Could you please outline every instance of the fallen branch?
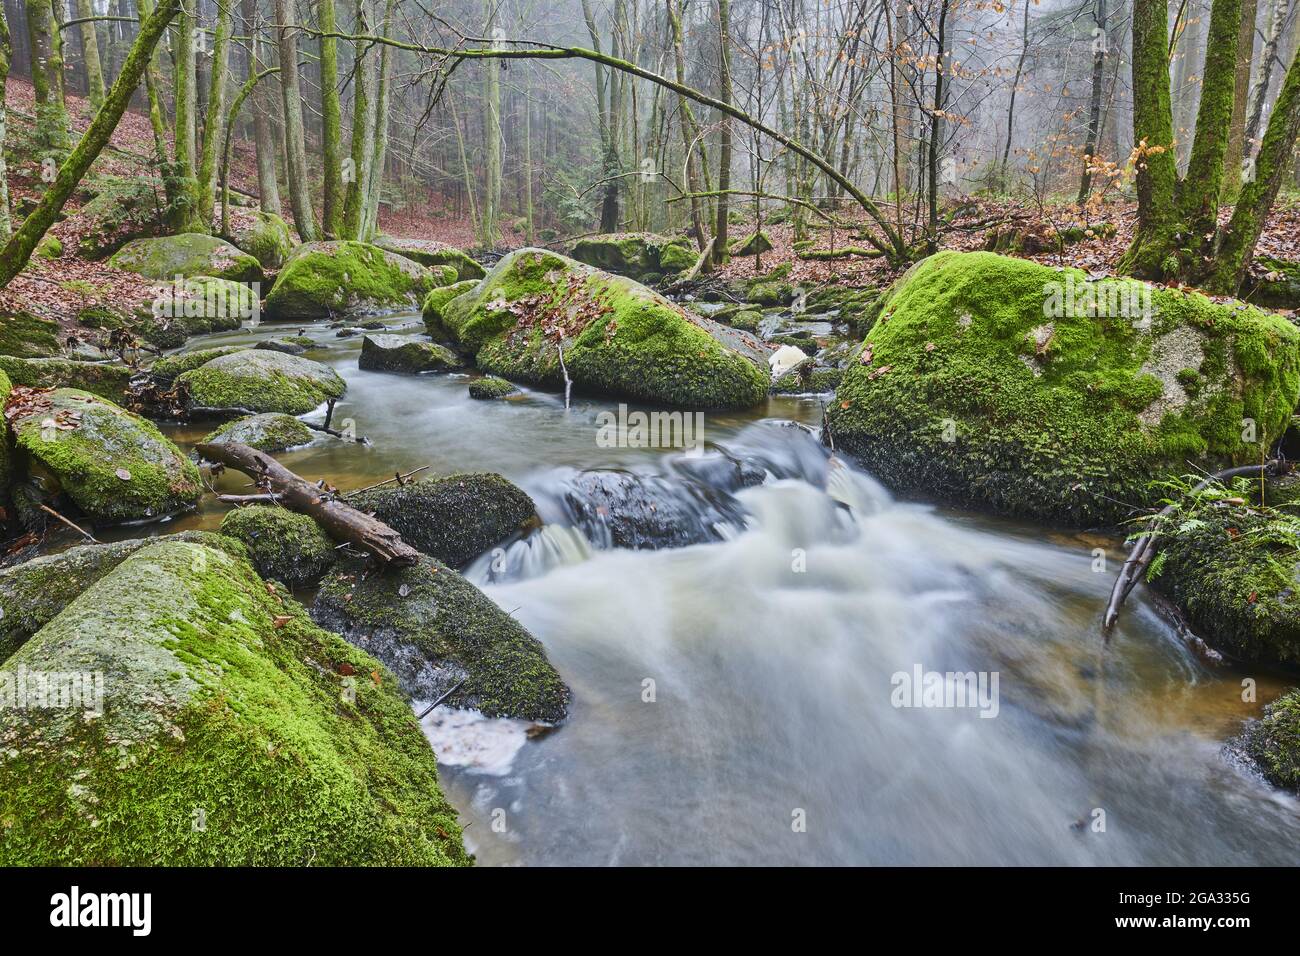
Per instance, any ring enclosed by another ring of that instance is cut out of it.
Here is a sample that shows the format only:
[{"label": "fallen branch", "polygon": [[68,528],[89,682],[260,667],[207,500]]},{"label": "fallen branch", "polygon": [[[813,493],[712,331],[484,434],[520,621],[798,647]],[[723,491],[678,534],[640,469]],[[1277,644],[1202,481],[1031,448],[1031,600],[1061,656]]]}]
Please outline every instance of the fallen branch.
[{"label": "fallen branch", "polygon": [[90,543],[98,544],[99,542],[92,535],[52,508],[42,503],[38,506],[41,510],[51,515],[80,534]]},{"label": "fallen branch", "polygon": [[399,534],[385,523],[352,507],[337,498],[333,490],[303,479],[266,454],[240,443],[200,443],[196,449],[201,458],[228,466],[244,473],[287,508],[311,517],[335,540],[354,545],[386,566],[408,566],[417,563],[420,553],[404,542]]},{"label": "fallen branch", "polygon": [[[1102,631],[1107,641],[1124,602],[1143,576],[1156,554],[1157,548],[1155,542],[1161,525],[1177,508],[1177,504],[1170,504],[1161,509],[1152,519],[1150,524],[1134,544],[1113,586],[1104,615]],[[1262,464],[1235,467],[1223,470],[1208,476],[1194,486],[1189,493],[1196,494],[1213,484],[1238,477],[1282,474],[1290,465],[1280,458]]]},{"label": "fallen branch", "polygon": [[359,489],[355,489],[341,494],[342,497],[348,497],[381,487],[391,483],[396,482],[400,485],[404,485],[406,480],[417,474],[426,470],[432,466],[426,465],[415,469],[405,474],[398,473],[394,477],[383,480]]}]

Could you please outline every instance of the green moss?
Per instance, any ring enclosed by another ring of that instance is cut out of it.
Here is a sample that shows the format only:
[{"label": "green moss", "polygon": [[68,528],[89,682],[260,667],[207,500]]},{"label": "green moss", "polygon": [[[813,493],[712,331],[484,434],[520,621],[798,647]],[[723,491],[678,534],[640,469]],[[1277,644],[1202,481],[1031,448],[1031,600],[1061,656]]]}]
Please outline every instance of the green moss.
[{"label": "green moss", "polygon": [[366,370],[412,373],[449,371],[461,368],[464,364],[456,354],[444,346],[433,343],[418,341],[406,336],[368,334],[363,337],[361,350],[358,361],[359,368]]},{"label": "green moss", "polygon": [[[1201,295],[1121,280],[1089,285],[1085,274],[982,253],[942,253],[917,264],[894,288],[866,340],[865,362],[855,362],[846,373],[827,418],[837,446],[859,456],[888,484],[971,506],[1074,524],[1113,523],[1150,499],[1151,480],[1185,472],[1188,458],[1209,464],[1258,460],[1262,445],[1243,443],[1243,419],[1253,419],[1260,442],[1272,442],[1290,420],[1300,389],[1300,331],[1281,319],[1248,306],[1218,306]],[[1054,295],[1069,283],[1102,295],[1107,307],[1088,309],[1076,295],[1073,308],[1057,309]],[[1149,328],[1137,314],[1114,314],[1118,302],[1153,306]],[[1203,379],[1193,397],[1180,386],[1179,374],[1192,367]]]},{"label": "green moss", "polygon": [[416,308],[434,281],[427,270],[412,261],[369,244],[347,241],[310,243],[299,246],[288,259],[266,299],[267,316],[276,319],[317,319],[340,315],[353,315]]},{"label": "green moss", "polygon": [[335,545],[312,518],[275,506],[252,505],[233,510],[224,517],[220,526],[220,532],[243,543],[247,548],[254,567],[264,579],[280,581],[292,586],[302,584],[318,578],[334,563],[336,556]]},{"label": "green moss", "polygon": [[170,381],[183,373],[200,367],[215,358],[247,350],[249,346],[223,346],[213,348],[201,349],[163,357],[157,360],[149,369],[150,374],[161,380]]},{"label": "green moss", "polygon": [[464,347],[475,354],[479,368],[506,378],[554,388],[564,386],[559,351],[550,335],[562,328],[566,367],[575,386],[584,391],[689,407],[718,408],[749,407],[761,401],[769,384],[767,369],[722,344],[705,329],[703,321],[636,282],[594,270],[559,255],[536,249],[523,249],[504,257],[474,290],[447,303],[440,314],[443,327]]},{"label": "green moss", "polygon": [[14,385],[44,388],[78,388],[119,404],[126,400],[133,370],[121,364],[78,361],[56,358],[41,358],[25,359],[0,355],[0,368]]},{"label": "green moss", "polygon": [[781,281],[757,281],[745,289],[745,296],[751,301],[761,306],[772,306],[789,305],[794,299],[794,288],[789,284]]},{"label": "green moss", "polygon": [[154,280],[169,281],[179,275],[185,278],[208,276],[239,282],[256,282],[262,280],[262,269],[257,260],[220,238],[202,233],[185,233],[177,235],[133,240],[112,256],[110,265]]},{"label": "green moss", "polygon": [[344,381],[329,367],[304,358],[266,350],[249,349],[213,358],[199,367],[182,373],[175,382],[183,390],[190,407],[227,408],[245,408],[255,413],[270,412],[298,415],[311,411],[329,399],[341,397],[346,387]]},{"label": "green moss", "polygon": [[[83,513],[98,521],[117,522],[162,518],[195,506],[202,488],[197,468],[148,421],[88,392],[65,388],[47,392],[23,392],[23,403],[10,422],[19,447],[55,476],[62,489]],[[12,404],[19,394],[16,390],[9,400]]]},{"label": "green moss", "polygon": [[727,320],[728,324],[737,329],[750,332],[756,332],[763,317],[761,312],[750,310],[743,310],[733,313]]},{"label": "green moss", "polygon": [[236,228],[229,238],[231,243],[243,252],[253,257],[264,270],[278,270],[290,255],[294,247],[294,239],[289,226],[279,215],[258,211],[251,220]]},{"label": "green moss", "polygon": [[79,230],[78,251],[86,258],[99,259],[118,249],[127,241],[141,237],[157,235],[163,228],[163,190],[160,183],[149,179],[117,177],[99,177],[86,185],[95,195],[81,209],[78,215]]},{"label": "green moss", "polygon": [[479,284],[474,279],[460,282],[432,289],[425,298],[422,305],[422,315],[429,335],[439,341],[452,341],[453,337],[442,324],[442,312],[447,304],[459,296],[467,293]]},{"label": "green moss", "polygon": [[536,517],[535,505],[526,493],[499,475],[488,473],[471,473],[410,482],[402,486],[380,488],[348,496],[349,503],[389,524],[412,546],[453,566],[461,566],[518,531]]},{"label": "green moss", "polygon": [[487,400],[503,398],[518,391],[517,387],[510,382],[495,376],[485,376],[470,383],[468,387],[468,394],[472,399]]},{"label": "green moss", "polygon": [[751,256],[771,251],[773,247],[769,238],[765,232],[757,231],[735,240],[729,245],[729,255],[734,256]]},{"label": "green moss", "polygon": [[371,653],[393,669],[404,690],[419,700],[432,700],[460,685],[445,701],[449,706],[478,709],[487,715],[557,722],[566,717],[570,693],[546,658],[543,648],[523,627],[450,568],[427,556],[416,565],[377,575],[365,575],[363,562],[350,562],[324,579],[312,612],[316,620]]},{"label": "green moss", "polygon": [[375,239],[375,245],[403,256],[426,267],[452,266],[456,276],[443,284],[481,279],[486,273],[480,264],[463,251],[435,240],[418,240],[386,236]]},{"label": "green moss", "polygon": [[1253,759],[1266,778],[1275,785],[1300,793],[1300,690],[1293,689],[1269,704],[1262,718],[1248,726],[1244,739],[1246,753]]},{"label": "green moss", "polygon": [[131,329],[141,338],[158,349],[180,348],[190,337],[240,329],[244,319],[256,317],[259,308],[256,287],[233,281],[209,276],[199,276],[158,287],[154,299],[137,307]]},{"label": "green moss", "polygon": [[308,426],[298,419],[286,414],[266,413],[238,418],[224,424],[203,439],[202,443],[240,443],[264,452],[276,452],[307,444],[312,440],[314,433]]},{"label": "green moss", "polygon": [[806,369],[802,366],[786,373],[773,384],[771,391],[775,394],[796,394],[832,392],[837,388],[844,374],[842,369],[814,369],[809,361]]},{"label": "green moss", "polygon": [[47,234],[36,247],[34,254],[40,258],[49,259],[57,259],[63,254],[63,243],[55,236]]},{"label": "green moss", "polygon": [[206,531],[186,531],[170,536],[131,539],[117,542],[80,545],[59,553],[41,556],[0,570],[0,607],[5,611],[0,617],[0,663],[2,663],[84,591],[134,553],[157,542],[172,539],[195,542],[225,551],[235,557],[247,557],[246,549],[238,541]]},{"label": "green moss", "polygon": [[41,357],[57,355],[60,351],[59,328],[56,322],[23,312],[0,317],[0,355],[9,355],[23,357]]},{"label": "green moss", "polygon": [[674,274],[695,266],[697,254],[688,239],[671,238],[650,233],[616,233],[589,237],[576,241],[571,252],[573,259],[588,265],[634,279],[648,280],[649,275]]},{"label": "green moss", "polygon": [[377,660],[312,624],[298,605],[268,589],[247,563],[196,543],[164,542],[137,552],[82,594],[8,660],[0,674],[22,667],[45,671],[100,670],[106,695],[103,716],[85,721],[77,708],[0,710],[0,865],[463,865],[467,862],[454,812],[439,791],[434,757],[392,675]]}]

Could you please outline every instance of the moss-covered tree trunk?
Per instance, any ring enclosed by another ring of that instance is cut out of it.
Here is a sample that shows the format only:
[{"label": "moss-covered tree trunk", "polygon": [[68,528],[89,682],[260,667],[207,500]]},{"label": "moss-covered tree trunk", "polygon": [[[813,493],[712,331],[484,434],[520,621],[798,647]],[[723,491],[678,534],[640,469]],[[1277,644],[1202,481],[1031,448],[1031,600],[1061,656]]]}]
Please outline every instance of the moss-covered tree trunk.
[{"label": "moss-covered tree trunk", "polygon": [[327,238],[338,237],[342,226],[344,194],[341,167],[341,111],[338,85],[337,38],[329,35],[336,32],[336,0],[320,0],[318,11],[320,30],[320,76],[321,86],[323,183],[322,194],[322,233]]},{"label": "moss-covered tree trunk", "polygon": [[1245,130],[1245,139],[1248,156],[1251,152],[1251,142],[1258,137],[1274,65],[1278,58],[1278,52],[1290,7],[1290,0],[1273,0],[1270,7],[1269,26],[1260,58],[1258,75],[1252,89]]},{"label": "moss-covered tree trunk", "polygon": [[1136,230],[1131,244],[1118,265],[1120,272],[1154,278],[1163,277],[1168,271],[1177,271],[1178,221],[1176,210],[1177,175],[1168,66],[1168,11],[1165,2],[1141,2],[1134,5],[1132,31],[1132,67],[1134,143],[1137,154],[1136,186],[1139,204]]},{"label": "moss-covered tree trunk", "polygon": [[39,204],[0,250],[0,288],[6,286],[25,266],[36,246],[54,221],[69,197],[109,140],[143,75],[151,54],[179,7],[179,0],[162,0],[155,11],[144,21],[119,74],[106,95],[104,105],[97,111],[88,128],[59,169],[56,177]]},{"label": "moss-covered tree trunk", "polygon": [[[367,186],[365,214],[363,218],[362,239],[368,241],[378,233],[378,215],[389,137],[389,114],[392,62],[395,52],[393,47],[385,45],[380,55],[377,98],[375,141]],[[385,38],[391,35],[392,23],[395,0],[386,0],[382,34]]]},{"label": "moss-covered tree trunk", "polygon": [[36,145],[43,158],[52,158],[57,162],[61,161],[71,145],[70,125],[62,93],[62,61],[55,49],[54,40],[56,35],[50,0],[25,0],[25,16],[32,62],[32,74],[36,119]]},{"label": "moss-covered tree trunk", "polygon": [[1255,175],[1243,188],[1231,219],[1224,230],[1207,288],[1222,294],[1236,294],[1240,287],[1271,208],[1291,166],[1292,155],[1300,130],[1300,51],[1288,69],[1255,163]]},{"label": "moss-covered tree trunk", "polygon": [[[149,118],[153,134],[154,161],[162,178],[169,210],[177,199],[172,163],[169,157],[167,134],[160,92],[161,82],[158,77],[157,57],[156,50],[151,56],[144,72]],[[154,9],[153,0],[138,0],[137,5],[138,18],[141,23],[148,18]]]},{"label": "moss-covered tree trunk", "polygon": [[173,193],[167,216],[169,228],[176,232],[201,232],[206,230],[202,209],[202,198],[196,171],[197,156],[196,151],[196,45],[200,42],[194,10],[197,0],[183,0],[176,19],[175,46],[174,115],[173,119],[174,159],[172,166]]},{"label": "moss-covered tree trunk", "polygon": [[[370,40],[356,40],[355,44],[353,122],[349,172],[343,219],[343,237],[350,239],[361,239],[370,162],[372,157],[376,102],[374,78],[374,52]],[[372,17],[368,0],[356,0],[356,29],[359,36],[370,35]]]},{"label": "moss-covered tree trunk", "polygon": [[5,146],[7,135],[7,83],[12,57],[12,42],[6,18],[0,14],[0,239],[8,239],[12,231],[9,204],[9,194],[7,182],[7,163],[5,157]]},{"label": "moss-covered tree trunk", "polygon": [[1233,110],[1241,0],[1214,0],[1211,10],[1195,135],[1186,177],[1180,188],[1179,212],[1189,231],[1187,245],[1205,258],[1212,253],[1217,225],[1217,214]]},{"label": "moss-covered tree trunk", "polygon": [[[732,156],[732,131],[729,117],[723,115],[719,134],[718,187],[719,192],[714,230],[715,240],[712,253],[713,263],[718,264],[727,260],[730,179]],[[732,82],[730,66],[730,0],[717,0],[720,54],[719,59],[720,90],[719,99],[728,106],[732,104]]]},{"label": "moss-covered tree trunk", "polygon": [[226,88],[228,76],[230,36],[232,31],[233,4],[224,1],[217,4],[217,15],[209,89],[198,178],[199,219],[203,222],[206,231],[211,231],[216,193],[216,177],[222,143],[226,105]]},{"label": "moss-covered tree trunk", "polygon": [[[270,121],[274,98],[273,89],[268,85],[258,84],[253,91],[253,119],[260,203],[263,211],[277,215],[282,212],[277,171],[277,152]],[[256,77],[268,68],[266,47],[261,35],[262,22],[257,7],[257,0],[240,0],[245,33],[249,38],[249,77]]]},{"label": "moss-covered tree trunk", "polygon": [[1242,182],[1242,164],[1244,157],[1246,114],[1250,84],[1256,19],[1258,12],[1258,0],[1241,0],[1241,12],[1239,24],[1237,59],[1235,74],[1233,107],[1227,152],[1225,156],[1223,181],[1221,186],[1220,201],[1225,204],[1234,204],[1239,194]]},{"label": "moss-covered tree trunk", "polygon": [[283,105],[286,164],[290,202],[297,231],[303,241],[315,241],[317,234],[310,195],[305,146],[301,88],[298,69],[297,30],[293,0],[275,0],[281,73],[281,89]]},{"label": "moss-covered tree trunk", "polygon": [[[488,62],[483,64],[482,78],[484,155],[484,182],[479,240],[484,248],[491,249],[500,243],[499,221],[501,213],[501,177],[500,70],[498,64]],[[496,3],[486,0],[484,7],[485,17],[484,31],[487,36],[494,36]]]},{"label": "moss-covered tree trunk", "polygon": [[[93,108],[97,109],[102,105],[105,94],[105,85],[101,65],[95,21],[79,23],[79,29],[82,43],[83,65],[89,98]],[[85,21],[94,16],[92,0],[76,0],[75,6],[77,18]]]}]

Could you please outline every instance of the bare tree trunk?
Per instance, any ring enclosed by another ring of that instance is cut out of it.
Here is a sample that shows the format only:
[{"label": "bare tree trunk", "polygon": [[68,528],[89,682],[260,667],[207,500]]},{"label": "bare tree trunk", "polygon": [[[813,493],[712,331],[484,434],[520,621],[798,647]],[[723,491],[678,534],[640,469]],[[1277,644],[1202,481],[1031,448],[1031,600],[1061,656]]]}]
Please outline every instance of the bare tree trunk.
[{"label": "bare tree trunk", "polygon": [[1242,179],[1242,165],[1245,153],[1245,125],[1252,66],[1255,28],[1258,11],[1258,0],[1241,0],[1241,13],[1239,25],[1237,61],[1235,69],[1233,108],[1220,202],[1227,204],[1235,203],[1240,191]]},{"label": "bare tree trunk", "polygon": [[7,240],[12,232],[7,179],[7,165],[5,157],[5,146],[7,135],[7,105],[6,101],[7,83],[12,57],[12,42],[6,17],[0,12],[0,240]]},{"label": "bare tree trunk", "polygon": [[281,72],[281,87],[284,111],[285,148],[289,194],[296,228],[303,241],[314,241],[317,236],[309,189],[308,170],[306,161],[301,91],[298,68],[297,29],[292,0],[275,0],[276,15],[279,22],[279,45]]},{"label": "bare tree trunk", "polygon": [[[713,260],[715,264],[724,263],[728,257],[728,202],[732,156],[732,131],[730,118],[724,115],[721,120],[718,165],[718,188],[719,192],[714,232]],[[732,82],[730,66],[730,0],[717,0],[720,53],[719,62],[720,82],[720,101],[728,105],[732,105]]]},{"label": "bare tree trunk", "polygon": [[1278,62],[1278,50],[1285,26],[1291,0],[1273,0],[1271,7],[1270,26],[1261,54],[1257,78],[1252,91],[1245,133],[1245,155],[1249,157],[1255,153],[1254,142],[1259,134],[1274,65]]},{"label": "bare tree trunk", "polygon": [[226,86],[229,64],[229,43],[232,29],[233,7],[230,0],[220,0],[217,5],[217,15],[210,82],[198,178],[199,217],[209,232],[212,228],[216,187],[216,176],[225,119],[226,97]]},{"label": "bare tree trunk", "polygon": [[1106,0],[1095,0],[1094,13],[1092,86],[1088,128],[1084,148],[1083,167],[1077,203],[1081,205],[1087,201],[1091,187],[1091,165],[1096,154],[1100,135],[1105,61],[1107,53],[1107,27],[1108,13]]},{"label": "bare tree trunk", "polygon": [[[261,208],[266,212],[278,215],[282,212],[276,168],[276,152],[270,119],[274,94],[269,87],[259,85],[252,95],[254,134]],[[250,58],[249,77],[257,76],[268,67],[263,58],[264,43],[261,37],[262,21],[257,9],[257,0],[241,0],[241,10],[246,32],[250,38]]]},{"label": "bare tree trunk", "polygon": [[[83,51],[83,63],[89,99],[93,108],[97,109],[102,105],[105,94],[105,84],[100,60],[95,22],[84,22],[79,25]],[[76,15],[78,19],[87,19],[94,16],[92,0],[76,0]]]}]

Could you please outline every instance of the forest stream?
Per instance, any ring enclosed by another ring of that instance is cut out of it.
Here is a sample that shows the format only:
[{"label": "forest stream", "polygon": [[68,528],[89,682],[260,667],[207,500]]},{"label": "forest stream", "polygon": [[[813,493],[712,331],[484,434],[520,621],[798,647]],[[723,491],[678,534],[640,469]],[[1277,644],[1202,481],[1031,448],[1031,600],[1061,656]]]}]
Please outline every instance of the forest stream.
[{"label": "forest stream", "polygon": [[[893,497],[863,469],[823,447],[818,432],[824,398],[775,398],[747,413],[707,413],[705,454],[598,446],[596,416],[617,403],[529,390],[509,401],[479,402],[466,397],[466,375],[403,376],[358,370],[361,337],[342,338],[323,322],[304,330],[321,345],[306,355],[330,365],[348,382],[333,424],[351,423],[369,445],[325,437],[278,457],[297,473],[354,489],[427,465],[429,475],[481,470],[501,473],[533,495],[545,526],[472,562],[465,575],[535,634],[574,695],[569,721],[554,730],[439,707],[421,722],[439,757],[442,784],[463,818],[466,845],[484,864],[1285,864],[1300,841],[1300,802],[1256,778],[1225,745],[1284,685],[1262,673],[1203,662],[1140,588],[1107,647],[1097,625],[1122,552],[1122,541],[961,513]],[[687,546],[617,548],[573,478],[583,469],[625,469],[654,487],[654,528]],[[995,720],[974,709],[905,709],[891,703],[891,674],[924,670],[996,673]],[[288,333],[285,324],[264,324],[193,341],[189,348],[245,343]],[[155,533],[217,526],[226,508],[205,495],[200,511],[156,527]],[[416,335],[424,330],[417,315],[390,317],[386,331]],[[198,424],[167,429],[189,449],[210,427]],[[1259,704],[1242,704],[1242,677],[1257,679]],[[244,476],[227,471],[217,490],[243,490]],[[740,488],[717,475],[741,472],[760,476]],[[1093,569],[1098,546],[1109,552],[1106,574]]]}]

